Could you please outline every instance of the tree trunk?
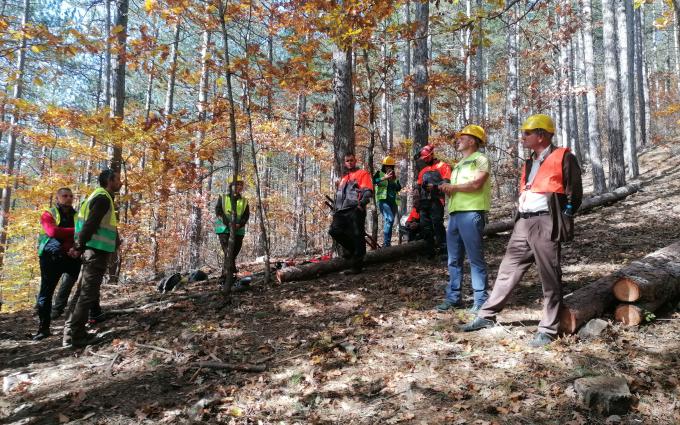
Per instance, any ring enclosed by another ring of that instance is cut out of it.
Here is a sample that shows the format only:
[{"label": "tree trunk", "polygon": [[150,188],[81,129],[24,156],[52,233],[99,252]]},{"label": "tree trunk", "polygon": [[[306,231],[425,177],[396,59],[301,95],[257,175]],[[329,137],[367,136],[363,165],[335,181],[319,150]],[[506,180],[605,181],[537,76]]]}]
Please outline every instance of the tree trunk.
[{"label": "tree trunk", "polygon": [[[306,155],[297,153],[295,157],[295,165],[296,169],[295,174],[295,196],[294,203],[295,217],[294,230],[295,238],[294,255],[305,252],[307,247],[307,241],[305,235],[305,221],[306,217],[304,201],[305,197],[305,163]],[[306,95],[301,93],[298,95],[296,136],[298,140],[304,136],[306,132],[306,106],[307,100]]]},{"label": "tree trunk", "polygon": [[626,176],[630,179],[636,178],[639,174],[636,144],[634,78],[634,46],[633,37],[634,33],[633,16],[633,6],[632,1],[626,0],[617,0],[617,6],[618,40],[620,48],[620,52],[618,56],[620,60],[621,91],[622,103],[622,117],[624,136],[624,156],[626,167]]},{"label": "tree trunk", "polygon": [[595,194],[603,193],[606,189],[606,183],[601,151],[599,121],[598,116],[597,105],[593,41],[591,0],[582,0],[582,9],[584,26],[583,29],[583,39],[584,43],[583,56],[585,73],[586,93],[588,120],[588,146],[591,169],[593,177],[593,188]]},{"label": "tree trunk", "polygon": [[201,55],[201,75],[199,85],[198,114],[198,124],[199,128],[194,149],[194,175],[196,184],[195,191],[190,197],[191,208],[190,219],[190,247],[189,266],[192,270],[198,268],[200,264],[200,253],[202,230],[203,189],[202,174],[203,161],[200,156],[200,152],[205,138],[205,125],[207,116],[208,96],[209,74],[208,63],[211,32],[204,29],[203,36],[203,43]]},{"label": "tree trunk", "polygon": [[635,65],[638,113],[639,142],[642,147],[646,144],[647,134],[647,125],[646,114],[647,90],[644,71],[644,56],[641,17],[642,12],[640,8],[635,14]]},{"label": "tree trunk", "polygon": [[[283,268],[277,272],[276,276],[279,283],[294,281],[299,281],[313,279],[326,274],[336,272],[351,267],[350,261],[340,258],[335,258],[330,260],[290,267]],[[425,242],[423,241],[418,241],[400,245],[396,245],[373,251],[367,253],[364,260],[364,264],[373,264],[387,262],[408,256],[413,256],[422,252]]]},{"label": "tree trunk", "polygon": [[[232,182],[237,182],[240,170],[240,155],[237,143],[236,110],[233,92],[232,81],[232,71],[230,65],[229,34],[225,18],[226,10],[226,4],[221,0],[219,0],[218,5],[219,18],[224,48],[224,67],[226,80],[227,90],[229,125],[229,136],[232,149],[233,173]],[[230,233],[225,261],[227,266],[225,271],[226,275],[223,289],[223,293],[226,299],[230,297],[233,280],[234,271],[232,267],[232,262],[235,252],[235,238],[236,208],[232,208],[232,213],[230,221]],[[236,205],[236,199],[232,196],[230,200],[232,205]]]},{"label": "tree trunk", "polygon": [[607,106],[607,129],[609,148],[609,173],[610,187],[615,188],[625,185],[626,178],[625,173],[624,147],[621,112],[622,108],[620,70],[618,63],[619,53],[616,29],[617,29],[614,2],[618,0],[602,0],[603,20],[603,36],[605,63],[605,99]]},{"label": "tree trunk", "polygon": [[[17,63],[16,78],[14,83],[13,94],[13,99],[21,99],[23,95],[23,84],[25,64],[25,58],[27,42],[25,32],[28,23],[30,11],[30,0],[24,0],[21,29],[22,28],[20,43],[17,58]],[[3,188],[1,201],[2,209],[2,213],[0,216],[0,269],[4,262],[4,257],[8,237],[7,230],[9,223],[9,213],[11,204],[12,184],[10,179]],[[18,135],[17,126],[20,118],[20,114],[15,104],[10,121],[8,146],[6,162],[6,174],[13,177],[14,171],[15,154]]]},{"label": "tree trunk", "polygon": [[[111,100],[111,115],[114,121],[113,125],[116,127],[121,124],[124,118],[125,89],[126,67],[126,49],[129,0],[116,0],[116,8],[115,27],[121,30],[116,33],[116,54],[114,67],[113,92],[113,96]],[[122,147],[118,141],[114,141],[112,150],[110,167],[114,170],[120,172],[122,163]]]},{"label": "tree trunk", "polygon": [[[406,96],[405,96],[402,108],[402,136],[405,141],[409,139],[412,147],[412,121],[411,117],[412,93],[410,88],[404,87]],[[402,69],[402,80],[406,81],[407,77],[410,77],[411,71],[411,41],[407,39],[404,47]],[[410,174],[409,169],[412,162],[410,157],[413,152],[407,152],[408,157],[399,162],[399,177],[401,182],[408,182]],[[407,190],[402,191],[401,195],[401,215],[406,215],[409,205],[409,200],[410,186]],[[404,5],[405,17],[405,23],[408,27],[411,23],[410,6],[410,1],[407,0]]]},{"label": "tree trunk", "polygon": [[[374,165],[374,154],[376,138],[376,126],[375,98],[377,94],[373,84],[372,75],[373,73],[370,67],[368,49],[363,49],[363,56],[367,80],[369,124],[369,144],[366,157],[366,164],[370,175],[373,176],[375,172]],[[371,236],[375,242],[377,241],[378,225],[378,206],[377,205],[372,209],[371,218]]]},{"label": "tree trunk", "polygon": [[333,70],[334,76],[333,81],[334,103],[334,132],[333,136],[334,158],[334,176],[337,178],[343,174],[344,156],[349,153],[355,153],[354,112],[354,96],[352,79],[353,71],[352,61],[353,57],[351,44],[343,47],[335,46],[333,53]]},{"label": "tree trunk", "polygon": [[614,285],[613,291],[617,300],[627,302],[649,303],[660,299],[664,300],[668,299],[668,294],[673,293],[680,283],[680,241],[652,253],[639,260],[629,264]]},{"label": "tree trunk", "polygon": [[[519,117],[519,99],[518,95],[519,89],[518,82],[519,78],[518,51],[518,44],[517,23],[508,25],[508,30],[506,38],[506,49],[508,60],[506,101],[506,109],[505,136],[507,141],[506,145],[509,152],[514,158],[513,162],[516,170],[520,170],[521,162],[520,154],[522,153],[521,147],[518,151],[518,145]],[[511,9],[513,11],[509,19],[516,20],[516,6]],[[516,194],[517,186],[512,180],[513,195]]]},{"label": "tree trunk", "polygon": [[429,22],[429,3],[426,1],[418,1],[415,6],[415,19],[417,26],[415,34],[413,63],[414,71],[414,151],[417,152],[428,144],[429,128],[429,118],[430,114],[429,105],[429,98],[427,88],[429,78],[427,65],[428,59],[428,46],[427,41]]}]

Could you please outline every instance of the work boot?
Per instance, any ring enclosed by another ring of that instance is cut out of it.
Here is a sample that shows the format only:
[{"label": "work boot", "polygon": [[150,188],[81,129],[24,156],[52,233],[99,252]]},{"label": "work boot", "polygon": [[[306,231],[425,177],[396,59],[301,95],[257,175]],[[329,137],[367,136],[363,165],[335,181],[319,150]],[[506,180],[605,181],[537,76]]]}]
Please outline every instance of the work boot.
[{"label": "work boot", "polygon": [[476,331],[481,329],[488,328],[495,326],[495,322],[492,320],[479,317],[475,317],[475,319],[468,323],[464,325],[460,328],[463,332],[467,332]]},{"label": "work boot", "polygon": [[101,342],[101,338],[100,338],[95,334],[86,334],[86,336],[82,338],[74,338],[70,336],[65,335],[62,344],[63,347],[70,348],[81,348],[85,347],[89,345],[94,345]]},{"label": "work boot", "polygon": [[537,348],[545,346],[549,344],[554,341],[554,337],[548,334],[541,332],[537,332],[532,340],[527,344],[531,347]]},{"label": "work boot", "polygon": [[32,336],[32,340],[35,341],[39,341],[48,337],[51,336],[50,327],[50,323],[48,322],[41,321],[38,330],[36,334]]},{"label": "work boot", "polygon": [[444,302],[436,306],[435,308],[438,312],[442,313],[455,308],[459,308],[463,306],[461,302],[453,303],[449,301],[444,301]]}]

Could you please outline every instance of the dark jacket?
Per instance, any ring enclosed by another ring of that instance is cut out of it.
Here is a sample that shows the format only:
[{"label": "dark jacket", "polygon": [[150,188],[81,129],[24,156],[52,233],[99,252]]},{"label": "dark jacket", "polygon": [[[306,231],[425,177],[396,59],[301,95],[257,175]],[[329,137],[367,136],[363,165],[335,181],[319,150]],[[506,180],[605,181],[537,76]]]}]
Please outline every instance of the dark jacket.
[{"label": "dark jacket", "polygon": [[[575,214],[581,206],[583,195],[581,171],[576,158],[571,152],[567,152],[564,157],[562,165],[563,184],[565,190],[565,194],[553,193],[548,194],[548,203],[550,215],[552,221],[551,240],[562,242],[573,240],[574,230],[573,216],[569,216],[564,213],[567,204],[572,204],[572,214]],[[525,167],[527,171],[531,169],[533,160],[533,156],[526,161]],[[551,145],[548,149],[552,152],[558,147]],[[516,214],[515,221],[519,220],[519,214]]]}]

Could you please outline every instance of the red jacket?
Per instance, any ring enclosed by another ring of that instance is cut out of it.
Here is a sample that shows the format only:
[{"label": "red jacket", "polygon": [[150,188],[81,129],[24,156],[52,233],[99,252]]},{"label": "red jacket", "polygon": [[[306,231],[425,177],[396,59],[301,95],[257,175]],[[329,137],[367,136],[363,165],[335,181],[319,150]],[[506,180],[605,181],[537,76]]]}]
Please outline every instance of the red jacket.
[{"label": "red jacket", "polygon": [[[70,248],[74,246],[74,227],[61,227],[57,226],[55,221],[49,211],[45,211],[42,215],[40,221],[45,233],[51,238],[57,239],[61,244],[61,251],[66,254]],[[62,226],[67,225],[73,225],[73,217],[69,221],[67,217],[62,217]],[[63,211],[59,211],[62,215]]]},{"label": "red jacket", "polygon": [[373,182],[371,176],[367,171],[360,169],[345,173],[338,185],[335,201],[336,210],[342,210],[356,207],[359,205],[366,206],[372,197],[373,189]]}]

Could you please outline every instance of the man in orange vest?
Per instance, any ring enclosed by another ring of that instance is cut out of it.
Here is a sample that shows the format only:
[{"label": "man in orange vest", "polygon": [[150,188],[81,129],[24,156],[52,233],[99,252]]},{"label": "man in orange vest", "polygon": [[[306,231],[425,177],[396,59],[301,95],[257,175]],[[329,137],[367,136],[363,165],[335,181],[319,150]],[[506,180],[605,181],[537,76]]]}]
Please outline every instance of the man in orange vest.
[{"label": "man in orange vest", "polygon": [[370,174],[366,171],[358,168],[356,158],[353,153],[349,153],[344,156],[344,163],[345,173],[338,183],[335,199],[335,210],[329,234],[344,250],[343,256],[351,262],[351,269],[344,274],[357,274],[362,272],[364,256],[366,252],[365,239],[365,228],[366,208],[373,195],[373,182]]},{"label": "man in orange vest", "polygon": [[451,167],[446,163],[434,157],[434,145],[426,145],[420,152],[420,159],[425,163],[425,167],[420,170],[417,181],[419,189],[420,206],[419,210],[423,237],[427,243],[427,254],[433,257],[437,252],[446,254],[446,235],[444,225],[444,214],[445,194],[438,188],[442,185],[450,183]]},{"label": "man in orange vest", "polygon": [[475,319],[462,327],[462,331],[472,331],[493,326],[497,314],[503,309],[512,291],[532,263],[536,262],[543,289],[543,314],[536,333],[529,345],[535,347],[547,345],[555,339],[558,333],[560,307],[562,303],[562,291],[560,257],[560,242],[573,240],[573,216],[581,205],[582,197],[581,170],[574,155],[566,148],[558,148],[551,143],[556,127],[548,115],[538,114],[529,117],[522,126],[522,144],[533,152],[524,165],[520,182],[520,194],[515,226],[499,269],[493,291],[478,313]]}]

